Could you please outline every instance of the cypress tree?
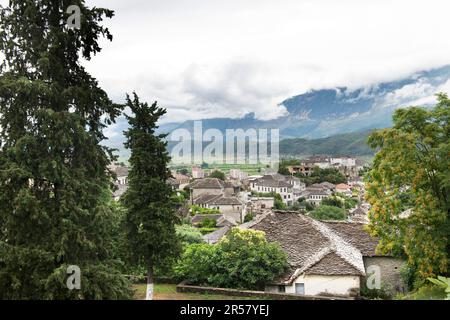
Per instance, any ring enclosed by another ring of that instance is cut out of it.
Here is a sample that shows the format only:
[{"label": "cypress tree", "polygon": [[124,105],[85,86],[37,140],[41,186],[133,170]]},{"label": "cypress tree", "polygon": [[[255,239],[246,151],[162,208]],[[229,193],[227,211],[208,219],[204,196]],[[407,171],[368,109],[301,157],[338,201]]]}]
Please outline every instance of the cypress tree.
[{"label": "cypress tree", "polygon": [[[10,0],[8,5],[0,9],[0,49],[4,57],[0,71],[0,256],[0,299],[105,299],[126,298],[130,296],[129,282],[117,272],[117,262],[111,258],[111,210],[106,200],[112,178],[107,168],[113,158],[111,151],[100,144],[105,138],[102,132],[106,125],[111,124],[120,113],[122,108],[114,104],[80,63],[82,59],[88,60],[101,50],[98,43],[100,37],[112,38],[108,29],[100,25],[101,20],[113,17],[113,12],[106,9],[85,7],[85,0]],[[69,290],[67,284],[67,270],[73,264],[81,269],[81,289]],[[81,13],[81,28],[69,28],[66,22],[71,14],[66,11],[70,5],[77,5]]]},{"label": "cypress tree", "polygon": [[132,250],[134,261],[140,264],[145,264],[147,271],[147,292],[146,299],[151,301],[153,290],[153,280],[155,268],[163,269],[169,266],[180,253],[180,244],[175,231],[175,224],[179,222],[172,198],[173,192],[171,186],[166,183],[171,176],[168,166],[170,159],[167,149],[166,134],[156,134],[157,125],[156,124],[160,117],[166,113],[165,109],[158,107],[156,102],[150,106],[146,103],[141,103],[135,93],[133,99],[127,96],[127,105],[132,112],[132,116],[127,116],[129,128],[125,133],[126,140],[125,147],[131,150],[129,178],[129,187],[123,197],[123,202],[128,211],[127,215],[128,237]]}]

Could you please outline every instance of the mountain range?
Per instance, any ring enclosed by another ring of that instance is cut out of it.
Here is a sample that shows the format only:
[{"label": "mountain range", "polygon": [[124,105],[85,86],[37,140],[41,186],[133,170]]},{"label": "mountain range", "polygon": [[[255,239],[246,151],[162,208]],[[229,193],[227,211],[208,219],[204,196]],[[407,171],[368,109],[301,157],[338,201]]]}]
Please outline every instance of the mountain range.
[{"label": "mountain range", "polygon": [[[227,129],[236,129],[240,128],[246,130],[252,128],[279,129],[281,139],[297,139],[295,144],[306,144],[307,139],[319,139],[354,132],[363,132],[361,136],[365,136],[367,131],[371,129],[390,127],[392,123],[392,114],[398,108],[414,105],[429,106],[434,104],[435,100],[434,95],[439,92],[450,92],[450,64],[439,68],[418,72],[401,79],[389,82],[384,82],[358,88],[351,88],[343,87],[314,90],[288,98],[280,103],[287,109],[287,115],[268,121],[256,119],[254,114],[250,113],[241,119],[219,118],[202,120],[203,131],[212,128],[218,129],[223,132]],[[123,136],[119,130],[124,131],[127,123],[122,118],[116,126],[114,134],[107,144],[122,150]],[[160,126],[159,131],[169,133],[176,129],[186,129],[192,132],[194,121],[190,120],[180,123],[168,123]],[[281,142],[280,151],[284,150]]]}]

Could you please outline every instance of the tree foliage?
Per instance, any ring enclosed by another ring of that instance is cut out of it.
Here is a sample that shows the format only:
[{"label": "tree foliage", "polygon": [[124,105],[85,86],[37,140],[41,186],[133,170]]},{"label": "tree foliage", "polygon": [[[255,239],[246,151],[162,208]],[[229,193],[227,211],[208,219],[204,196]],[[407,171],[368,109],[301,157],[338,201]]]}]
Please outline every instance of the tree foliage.
[{"label": "tree foliage", "polygon": [[[415,107],[397,110],[393,116],[394,124],[393,128],[375,132],[370,136],[369,143],[378,150],[373,163],[373,167],[366,177],[367,199],[372,206],[369,215],[370,222],[369,227],[372,234],[380,238],[379,250],[384,253],[393,253],[397,255],[406,255],[409,265],[418,271],[418,276],[424,278],[439,274],[448,274],[449,245],[450,169],[449,161],[450,157],[450,101],[446,94],[438,94],[438,105],[430,109]],[[412,209],[410,217],[399,215],[406,209]]]},{"label": "tree foliage", "polygon": [[[10,0],[8,6],[0,8],[0,50],[4,57],[0,67],[0,299],[105,299],[126,298],[130,296],[129,283],[119,273],[111,238],[115,220],[107,199],[111,180],[107,167],[113,159],[111,150],[101,145],[104,136],[102,130],[120,114],[122,108],[114,104],[80,63],[82,59],[88,60],[101,50],[98,43],[100,36],[112,40],[112,35],[100,23],[105,17],[112,18],[113,12],[107,9],[86,7],[83,0],[63,1]],[[68,290],[66,283],[68,265],[78,265],[81,270],[81,290]],[[68,18],[66,11],[69,5],[77,5],[81,10],[82,24],[80,29],[69,29],[64,23]]]},{"label": "tree foliage", "polygon": [[176,233],[182,244],[186,246],[187,245],[197,243],[203,243],[204,241],[201,233],[198,228],[188,224],[182,224],[176,226]]},{"label": "tree foliage", "polygon": [[247,289],[263,289],[265,284],[273,281],[276,277],[281,276],[288,266],[286,254],[282,251],[278,244],[267,242],[264,233],[260,231],[248,230],[241,230],[235,227],[231,232],[216,245],[202,244],[195,244],[188,247],[184,253],[180,261],[175,268],[177,274],[180,279],[185,279],[192,283],[212,286],[217,287]]},{"label": "tree foliage", "polygon": [[225,181],[226,177],[224,173],[223,172],[218,170],[214,170],[209,176],[209,178],[215,178],[219,179],[223,181]]},{"label": "tree foliage", "polygon": [[315,219],[320,220],[346,220],[348,216],[346,210],[343,209],[338,207],[325,205],[321,205],[309,213],[309,217],[310,216]]},{"label": "tree foliage", "polygon": [[315,167],[312,173],[308,176],[301,173],[294,174],[298,177],[308,186],[316,183],[329,182],[335,184],[346,183],[347,181],[346,177],[336,168],[326,168],[322,169],[318,167]]},{"label": "tree foliage", "polygon": [[175,205],[173,201],[173,190],[167,182],[171,175],[168,165],[170,158],[166,148],[165,135],[155,133],[157,120],[167,111],[157,106],[156,102],[150,106],[146,103],[141,103],[135,93],[132,99],[127,95],[127,106],[132,111],[132,115],[128,116],[129,128],[125,133],[126,140],[125,147],[131,150],[129,178],[129,187],[122,197],[123,203],[127,210],[126,226],[128,238],[133,251],[133,260],[138,264],[144,264],[149,268],[158,268],[169,267],[180,252],[180,243],[176,235],[175,226],[179,221],[175,211]]}]

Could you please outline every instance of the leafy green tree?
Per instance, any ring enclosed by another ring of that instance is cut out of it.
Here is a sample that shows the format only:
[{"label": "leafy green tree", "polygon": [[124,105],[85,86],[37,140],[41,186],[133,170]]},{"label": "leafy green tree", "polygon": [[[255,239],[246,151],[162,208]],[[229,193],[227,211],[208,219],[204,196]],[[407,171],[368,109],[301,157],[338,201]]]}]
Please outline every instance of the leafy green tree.
[{"label": "leafy green tree", "polygon": [[273,194],[274,198],[274,209],[279,210],[286,210],[287,206],[286,205],[283,201],[281,195],[277,193],[275,193]]},{"label": "leafy green tree", "polygon": [[199,224],[200,227],[205,228],[215,228],[217,227],[216,222],[216,220],[208,218],[204,218]]},{"label": "leafy green tree", "polygon": [[198,205],[191,205],[190,207],[191,211],[191,215],[194,216],[198,214],[220,214],[220,210],[218,209],[204,208]]},{"label": "leafy green tree", "polygon": [[182,244],[186,246],[187,245],[197,243],[203,243],[204,241],[201,232],[195,227],[191,225],[187,224],[183,224],[181,225],[177,225],[176,228],[176,233]]},{"label": "leafy green tree", "polygon": [[321,205],[334,206],[334,207],[343,208],[345,204],[344,205],[344,201],[343,201],[337,197],[333,196],[325,198],[321,201]]},{"label": "leafy green tree", "polygon": [[180,279],[185,279],[192,283],[207,285],[218,287],[246,289],[263,289],[265,284],[270,282],[284,273],[288,266],[287,257],[278,244],[267,242],[264,233],[260,231],[248,230],[241,230],[237,228],[233,228],[228,235],[217,244],[213,245],[204,244],[200,245],[192,245],[187,248],[180,261],[175,268],[176,273]]},{"label": "leafy green tree", "polygon": [[[122,107],[114,104],[82,65],[81,60],[88,60],[101,50],[98,42],[100,37],[113,38],[107,29],[100,25],[101,20],[114,16],[112,11],[100,8],[88,8],[83,0],[59,1],[9,0],[7,7],[0,7],[0,50],[4,58],[0,64],[0,141],[1,146],[0,175],[0,299],[108,299],[127,298],[131,296],[130,284],[119,272],[119,266],[112,246],[111,231],[114,227],[114,215],[107,199],[111,180],[107,167],[115,159],[109,149],[100,144],[105,138],[102,132],[121,112]],[[67,270],[70,265],[77,265],[81,271],[81,290],[67,290]],[[69,16],[66,12],[69,5],[77,5],[81,12],[81,29],[69,29],[65,23]]]},{"label": "leafy green tree", "polygon": [[322,169],[318,167],[315,167],[312,173],[308,176],[301,173],[294,174],[298,177],[308,186],[316,183],[329,182],[335,184],[346,183],[346,178],[338,169],[334,168],[326,168]]},{"label": "leafy green tree", "polygon": [[189,172],[187,168],[182,168],[176,171],[178,172],[178,173],[186,176],[190,173]]},{"label": "leafy green tree", "polygon": [[[372,206],[369,215],[370,222],[369,227],[372,234],[380,238],[379,251],[383,253],[391,253],[401,256],[405,253],[409,265],[418,272],[417,276],[423,279],[430,276],[448,274],[450,243],[449,209],[450,205],[450,168],[449,164],[450,146],[450,101],[446,94],[439,94],[437,106],[429,109],[416,107],[397,110],[393,116],[394,128],[377,131],[370,136],[369,143],[375,149],[379,150],[374,159],[372,168],[366,177],[367,199]],[[412,208],[412,214],[408,217],[400,215],[405,208]]]},{"label": "leafy green tree", "polygon": [[214,170],[209,176],[211,178],[215,178],[219,179],[223,181],[225,181],[226,177],[224,173],[223,172],[218,170]]},{"label": "leafy green tree", "polygon": [[131,150],[129,178],[129,187],[122,198],[127,211],[127,226],[128,238],[133,249],[133,259],[136,264],[143,263],[147,268],[147,299],[152,299],[154,268],[169,268],[180,252],[180,243],[176,235],[175,224],[179,223],[172,201],[173,190],[166,181],[171,175],[168,166],[170,158],[166,148],[165,135],[155,133],[157,121],[165,114],[166,110],[158,107],[156,102],[150,106],[146,103],[141,103],[135,93],[132,100],[128,95],[126,104],[133,114],[127,117],[129,128],[125,133],[126,140],[125,147]]},{"label": "leafy green tree", "polygon": [[348,216],[346,211],[343,209],[338,207],[325,205],[321,205],[309,213],[309,216],[313,218],[313,219],[322,220],[346,220]]},{"label": "leafy green tree", "polygon": [[255,215],[254,214],[250,212],[251,213],[247,213],[244,218],[244,223],[252,221],[255,217]]}]

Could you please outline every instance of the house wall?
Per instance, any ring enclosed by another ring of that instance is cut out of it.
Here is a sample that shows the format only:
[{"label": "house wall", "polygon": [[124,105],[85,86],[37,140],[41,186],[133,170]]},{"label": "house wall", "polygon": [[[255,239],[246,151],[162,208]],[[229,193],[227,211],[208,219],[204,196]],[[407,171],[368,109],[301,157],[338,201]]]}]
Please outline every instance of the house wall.
[{"label": "house wall", "polygon": [[128,176],[119,176],[121,177],[117,177],[117,183],[120,185],[124,185],[128,184]]},{"label": "house wall", "polygon": [[217,209],[221,211],[219,212],[225,216],[223,217],[230,218],[237,222],[242,222],[242,219],[243,205],[207,205],[208,208],[213,209]]},{"label": "house wall", "polygon": [[[391,257],[380,257],[363,257],[366,273],[368,273],[367,269],[371,266],[378,266],[380,271],[381,285],[383,289],[392,294],[405,291],[405,287],[401,278],[400,271],[405,264],[403,260]],[[365,286],[367,281],[366,276],[362,280],[362,286]]]},{"label": "house wall", "polygon": [[282,200],[285,204],[290,205],[295,201],[293,192],[292,187],[268,187],[255,184],[257,183],[252,183],[251,186],[251,190],[256,192],[263,193],[269,193],[273,192],[277,193],[281,196]]},{"label": "house wall", "polygon": [[[296,279],[292,285],[285,285],[285,293],[295,293],[295,283],[304,283],[305,295],[321,295],[325,294],[330,295],[343,295],[350,296],[355,290],[359,293],[360,283],[360,276],[351,276],[344,275],[340,276],[312,275],[301,275]],[[275,286],[266,286],[266,291],[271,292],[279,292],[279,286]]]},{"label": "house wall", "polygon": [[272,209],[274,206],[274,198],[266,198],[260,197],[256,197],[251,199],[252,205],[255,209],[261,209],[263,208],[268,209]]}]

